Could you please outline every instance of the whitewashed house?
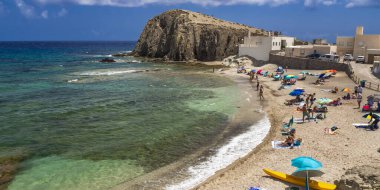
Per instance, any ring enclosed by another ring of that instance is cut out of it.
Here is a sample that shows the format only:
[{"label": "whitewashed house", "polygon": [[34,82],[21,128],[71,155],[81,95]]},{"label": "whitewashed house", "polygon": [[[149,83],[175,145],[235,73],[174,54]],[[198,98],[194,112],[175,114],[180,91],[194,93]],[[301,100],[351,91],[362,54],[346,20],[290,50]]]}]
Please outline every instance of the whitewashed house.
[{"label": "whitewashed house", "polygon": [[239,45],[239,56],[243,56],[245,55],[250,56],[256,59],[256,60],[267,61],[269,60],[269,56],[272,51],[278,51],[282,50],[286,47],[289,46],[293,46],[295,38],[294,37],[280,36],[252,36],[249,34],[248,36],[244,38],[244,43]]}]

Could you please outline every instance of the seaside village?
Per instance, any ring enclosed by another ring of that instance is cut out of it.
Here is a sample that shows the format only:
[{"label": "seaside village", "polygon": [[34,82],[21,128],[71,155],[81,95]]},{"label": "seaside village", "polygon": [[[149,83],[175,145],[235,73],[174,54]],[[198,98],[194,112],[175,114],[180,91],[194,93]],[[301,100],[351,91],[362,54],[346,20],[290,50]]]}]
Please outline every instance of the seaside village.
[{"label": "seaside village", "polygon": [[[251,168],[238,167],[234,169],[247,174],[265,172],[267,177],[262,177],[252,181],[246,181],[250,190],[266,189],[270,187],[274,189],[345,189],[349,190],[370,189],[380,189],[380,132],[379,128],[380,114],[380,80],[375,76],[380,76],[380,34],[374,35],[365,34],[363,27],[358,26],[352,37],[337,36],[336,44],[332,44],[323,39],[316,39],[311,43],[300,42],[293,37],[279,35],[259,36],[247,35],[239,46],[239,56],[225,58],[224,64],[237,68],[238,75],[244,75],[251,83],[253,90],[257,92],[258,101],[265,105],[270,105],[267,111],[268,115],[272,115],[271,124],[277,128],[276,133],[267,137],[269,146],[263,150],[265,159],[258,159],[251,163]],[[273,164],[268,167],[266,159],[272,159]],[[224,175],[233,175],[232,171]]]}]

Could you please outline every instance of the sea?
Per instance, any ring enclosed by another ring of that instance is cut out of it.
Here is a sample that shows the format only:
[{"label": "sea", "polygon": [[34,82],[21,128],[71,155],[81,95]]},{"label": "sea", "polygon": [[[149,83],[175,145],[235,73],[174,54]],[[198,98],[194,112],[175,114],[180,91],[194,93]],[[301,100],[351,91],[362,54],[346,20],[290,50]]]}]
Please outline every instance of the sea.
[{"label": "sea", "polygon": [[[237,159],[246,155],[258,145],[269,131],[269,120],[264,116],[259,120],[230,135],[222,135],[230,124],[231,118],[238,112],[239,90],[237,83],[227,77],[213,73],[211,67],[189,65],[181,63],[171,64],[152,62],[133,57],[113,57],[112,54],[127,53],[133,50],[136,42],[54,42],[0,42],[0,167],[6,168],[7,174],[0,177],[0,189],[19,190],[103,190],[125,185],[168,167],[187,159],[187,164],[182,164],[162,173],[180,174],[178,178],[168,178],[163,182],[147,176],[147,189],[188,189],[202,182],[219,170],[227,166]],[[107,63],[98,62],[105,58],[113,58],[116,62]],[[144,189],[144,184],[139,184],[140,189]]]}]

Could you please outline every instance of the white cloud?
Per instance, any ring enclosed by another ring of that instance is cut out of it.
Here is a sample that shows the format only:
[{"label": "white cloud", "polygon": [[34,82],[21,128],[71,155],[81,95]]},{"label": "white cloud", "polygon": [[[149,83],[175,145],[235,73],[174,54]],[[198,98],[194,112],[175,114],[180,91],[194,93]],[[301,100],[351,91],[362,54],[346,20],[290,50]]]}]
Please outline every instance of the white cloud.
[{"label": "white cloud", "polygon": [[66,15],[67,15],[68,11],[64,8],[63,8],[58,12],[57,16],[58,14],[58,17],[62,17]]},{"label": "white cloud", "polygon": [[36,13],[35,12],[34,7],[27,4],[22,0],[15,0],[16,5],[20,11],[24,16],[28,18],[32,18],[36,17]]},{"label": "white cloud", "polygon": [[47,15],[49,14],[47,10],[45,10],[41,12],[41,17],[45,19],[46,19],[50,16]]},{"label": "white cloud", "polygon": [[314,7],[318,5],[322,5],[329,6],[333,5],[337,3],[337,0],[305,0],[304,3],[305,6],[308,7]]},{"label": "white cloud", "polygon": [[348,0],[348,1],[346,5],[347,8],[360,7],[380,7],[380,0]]}]

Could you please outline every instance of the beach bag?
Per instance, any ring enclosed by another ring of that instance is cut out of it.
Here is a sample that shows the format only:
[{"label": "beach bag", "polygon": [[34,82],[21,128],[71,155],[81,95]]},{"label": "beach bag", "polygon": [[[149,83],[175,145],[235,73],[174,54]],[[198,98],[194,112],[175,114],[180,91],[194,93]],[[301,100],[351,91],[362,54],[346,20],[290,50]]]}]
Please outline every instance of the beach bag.
[{"label": "beach bag", "polygon": [[367,104],[363,106],[362,111],[369,111],[370,110],[370,106]]}]

